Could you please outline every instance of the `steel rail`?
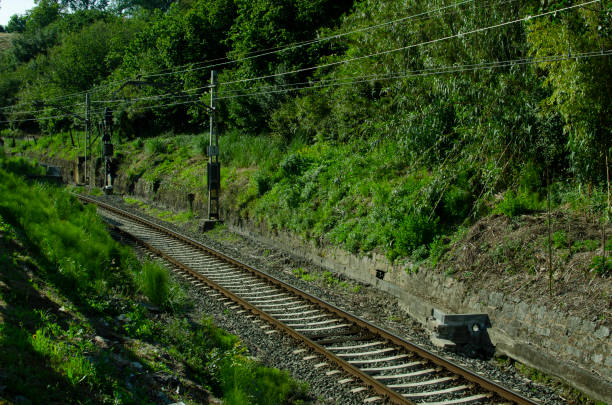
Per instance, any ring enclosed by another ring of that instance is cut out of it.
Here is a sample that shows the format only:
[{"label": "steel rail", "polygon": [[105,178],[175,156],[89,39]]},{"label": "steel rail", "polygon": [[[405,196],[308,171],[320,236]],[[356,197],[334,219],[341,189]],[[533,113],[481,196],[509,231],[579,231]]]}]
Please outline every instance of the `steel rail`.
[{"label": "steel rail", "polygon": [[[311,295],[276,278],[217,251],[191,238],[126,211],[89,197],[77,194],[78,198],[85,202],[91,203],[178,239],[219,259],[235,266],[285,290],[289,291],[317,306],[322,308],[371,333],[395,344],[479,386],[486,391],[494,393],[505,399],[521,405],[535,405],[533,401],[492,381],[478,375],[463,367],[443,358],[388,331]],[[210,287],[217,290],[228,298],[236,302],[246,309],[254,313],[288,334],[305,343],[318,353],[335,363],[348,373],[358,378],[379,394],[398,404],[414,404],[407,399],[356,367],[346,362],[309,338],[292,329],[223,287],[156,248],[138,239],[139,243],[187,273],[203,282]],[[123,234],[127,233],[118,228]]]}]

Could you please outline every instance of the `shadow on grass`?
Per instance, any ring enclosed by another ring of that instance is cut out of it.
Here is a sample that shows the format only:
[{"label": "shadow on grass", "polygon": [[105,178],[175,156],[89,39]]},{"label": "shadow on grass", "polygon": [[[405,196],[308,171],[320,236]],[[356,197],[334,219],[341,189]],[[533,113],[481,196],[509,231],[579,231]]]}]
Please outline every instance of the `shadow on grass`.
[{"label": "shadow on grass", "polygon": [[[67,377],[60,374],[49,365],[49,359],[34,348],[32,344],[32,337],[43,324],[39,311],[59,314],[59,305],[41,294],[27,273],[31,271],[23,262],[15,261],[7,254],[15,251],[15,246],[7,246],[12,243],[2,238],[0,244],[2,251],[0,260],[0,398],[16,403],[64,403],[71,398],[87,398],[90,388],[71,384]],[[58,324],[67,327],[67,319],[57,316]]]},{"label": "shadow on grass", "polygon": [[[97,313],[82,290],[71,288],[75,280],[66,280],[56,272],[48,270],[55,268],[44,259],[36,247],[29,243],[26,249],[0,232],[0,402],[49,404],[56,403],[99,403],[117,400],[121,403],[159,402],[159,398],[152,398],[146,387],[138,384],[137,378],[130,383],[130,379],[135,373],[125,365],[139,356],[123,347],[120,366],[109,349],[99,349],[91,344],[87,347],[58,339],[49,331],[55,329],[64,334],[73,324],[89,328],[94,335],[121,342],[123,338],[92,316]],[[86,313],[85,319],[78,319],[59,307],[59,305],[40,291],[53,288],[60,296],[70,299],[80,312]],[[87,340],[86,336],[77,338],[77,342]],[[78,368],[84,366],[84,371]]]}]

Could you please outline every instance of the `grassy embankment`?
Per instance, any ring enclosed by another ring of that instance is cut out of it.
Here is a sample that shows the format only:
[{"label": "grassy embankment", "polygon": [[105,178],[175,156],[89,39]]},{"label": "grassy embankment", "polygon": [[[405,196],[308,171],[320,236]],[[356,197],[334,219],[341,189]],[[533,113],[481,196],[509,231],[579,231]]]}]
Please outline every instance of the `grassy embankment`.
[{"label": "grassy embankment", "polygon": [[[264,223],[271,228],[289,230],[320,243],[341,246],[354,253],[365,254],[376,252],[386,255],[389,259],[435,266],[459,242],[468,234],[469,226],[487,216],[502,215],[513,223],[524,214],[537,215],[546,214],[546,189],[528,164],[517,175],[517,186],[501,194],[476,196],[471,192],[468,178],[454,178],[445,182],[444,166],[432,171],[418,168],[419,162],[406,163],[393,142],[382,143],[373,149],[359,140],[345,145],[320,142],[309,145],[297,139],[287,145],[277,138],[262,136],[255,137],[232,132],[221,137],[222,197],[224,202],[242,215]],[[159,181],[182,192],[195,192],[198,198],[205,199],[206,135],[170,135],[144,140],[139,139],[118,145],[118,153],[124,158],[122,168],[130,178],[152,182]],[[561,181],[550,186],[551,209],[558,213],[552,217],[553,248],[568,263],[575,252],[596,252],[602,241],[590,235],[572,234],[571,225],[565,230],[555,218],[583,213],[587,223],[605,222],[606,194],[603,190],[585,190]],[[44,137],[35,145],[31,142],[19,142],[14,150],[34,150],[69,159],[75,151],[69,145],[66,134]],[[612,261],[608,255],[605,263],[601,252],[593,255],[585,270],[594,269],[596,274],[607,275],[612,269]],[[178,215],[160,211],[153,214],[180,222],[192,221],[194,214],[187,212]],[[547,239],[539,237],[535,247],[545,252],[548,244]],[[500,256],[499,247],[491,245],[489,257]]]},{"label": "grassy embankment", "polygon": [[195,319],[189,299],[177,284],[170,281],[167,270],[155,263],[140,263],[131,252],[113,240],[91,206],[83,206],[73,197],[60,189],[41,184],[29,184],[20,176],[38,171],[25,161],[0,159],[0,319],[0,400],[25,403],[52,403],[66,400],[84,403],[156,403],[167,400],[194,403],[206,402],[216,396],[228,403],[281,403],[301,395],[304,388],[290,379],[286,373],[263,367],[246,358],[245,350],[237,338],[215,327],[210,318]]}]

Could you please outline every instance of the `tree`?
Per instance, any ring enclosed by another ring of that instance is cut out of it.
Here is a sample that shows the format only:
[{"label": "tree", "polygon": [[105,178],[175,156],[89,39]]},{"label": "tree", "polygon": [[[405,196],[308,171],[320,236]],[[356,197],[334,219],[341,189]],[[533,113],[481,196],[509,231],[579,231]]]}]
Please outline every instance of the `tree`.
[{"label": "tree", "polygon": [[152,11],[158,9],[163,11],[167,11],[170,7],[172,3],[176,2],[178,0],[114,0],[112,3],[111,8],[115,10],[117,13],[122,14],[126,13],[129,14],[133,14],[136,10],[141,9]]},{"label": "tree", "polygon": [[[542,79],[550,94],[542,103],[543,113],[548,114],[560,114],[564,122],[564,132],[570,155],[571,169],[581,181],[600,182],[605,178],[605,157],[612,145],[612,82],[608,78],[612,77],[612,67],[609,56],[601,57],[568,59],[564,61],[540,63]],[[612,29],[610,23],[612,16],[612,5],[601,4],[586,7],[543,20],[532,21],[529,26],[528,39],[532,55],[536,57],[546,57],[552,55],[577,55],[584,52],[597,52],[610,49],[612,45]],[[566,3],[551,1],[547,8],[551,10],[561,7]]]},{"label": "tree", "polygon": [[6,31],[10,33],[23,33],[26,29],[26,16],[22,16],[16,14],[12,16],[11,17],[6,27]]},{"label": "tree", "polygon": [[61,3],[62,8],[68,8],[73,11],[80,10],[87,10],[94,9],[103,10],[107,8],[109,4],[109,0],[60,0],[60,5]]}]

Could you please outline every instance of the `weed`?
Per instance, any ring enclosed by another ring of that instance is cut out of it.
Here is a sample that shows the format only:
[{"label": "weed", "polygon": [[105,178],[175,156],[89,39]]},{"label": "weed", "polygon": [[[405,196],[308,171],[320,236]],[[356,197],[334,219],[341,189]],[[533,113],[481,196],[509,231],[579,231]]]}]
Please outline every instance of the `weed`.
[{"label": "weed", "polygon": [[261,196],[272,188],[272,180],[270,176],[258,170],[252,178],[257,192],[257,195]]},{"label": "weed", "polygon": [[340,279],[334,277],[332,273],[328,271],[324,271],[326,272],[323,272],[323,279],[325,282],[326,283],[330,285],[336,285],[340,283]]},{"label": "weed", "polygon": [[311,274],[302,268],[298,268],[293,270],[293,274],[297,277],[302,279],[304,281],[309,282],[313,281],[317,279],[317,275]]},{"label": "weed", "polygon": [[519,215],[535,212],[543,209],[543,203],[537,193],[527,191],[523,189],[517,193],[512,190],[507,191],[504,196],[504,199],[499,203],[494,212],[496,213],[503,214],[509,218],[513,218]]},{"label": "weed", "polygon": [[165,307],[168,305],[169,291],[169,275],[167,270],[160,265],[154,262],[147,261],[142,266],[141,272],[136,276],[136,281],[139,291],[146,295],[152,303],[160,307]]},{"label": "weed", "polygon": [[167,147],[166,142],[159,138],[153,138],[145,140],[144,149],[147,154],[152,156],[155,155],[159,155],[163,154],[167,152]]},{"label": "weed", "polygon": [[612,256],[606,256],[606,259],[602,256],[597,255],[592,258],[591,267],[598,275],[605,276],[612,274]]},{"label": "weed", "polygon": [[570,249],[572,253],[592,251],[596,250],[600,245],[600,242],[596,240],[586,239],[588,240],[577,241],[573,243]]},{"label": "weed", "polygon": [[558,249],[564,248],[567,247],[567,239],[566,234],[563,230],[559,230],[552,235],[553,246]]},{"label": "weed", "polygon": [[[74,385],[81,383],[87,378],[93,377],[95,373],[93,365],[75,349],[71,346],[63,342],[56,339],[53,332],[47,329],[38,329],[32,337],[30,342],[33,349],[43,356],[49,359],[52,366],[64,373],[70,382]],[[55,334],[58,334],[57,325],[50,325],[56,329]]]}]

